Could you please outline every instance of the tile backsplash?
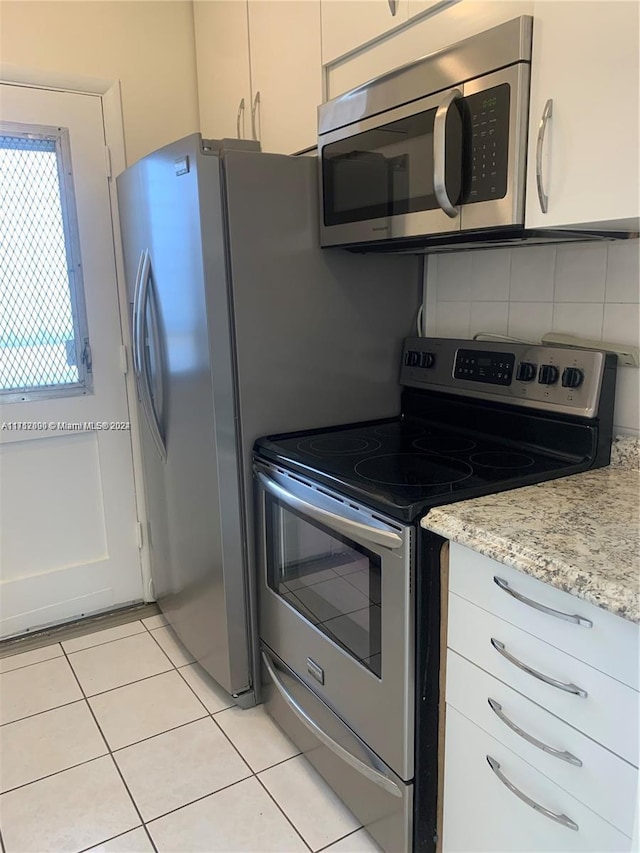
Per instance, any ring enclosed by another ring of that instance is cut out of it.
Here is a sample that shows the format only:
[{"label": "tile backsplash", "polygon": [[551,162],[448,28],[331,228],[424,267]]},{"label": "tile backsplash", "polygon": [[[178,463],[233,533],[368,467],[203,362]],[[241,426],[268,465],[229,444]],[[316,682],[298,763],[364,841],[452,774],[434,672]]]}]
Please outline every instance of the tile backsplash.
[{"label": "tile backsplash", "polygon": [[[598,340],[640,345],[640,239],[631,240],[493,249],[428,256],[427,262],[426,313],[426,332],[436,336],[470,338],[478,332],[490,332],[536,341],[547,331],[558,331]],[[617,432],[640,435],[640,370],[619,366],[614,421]]]}]

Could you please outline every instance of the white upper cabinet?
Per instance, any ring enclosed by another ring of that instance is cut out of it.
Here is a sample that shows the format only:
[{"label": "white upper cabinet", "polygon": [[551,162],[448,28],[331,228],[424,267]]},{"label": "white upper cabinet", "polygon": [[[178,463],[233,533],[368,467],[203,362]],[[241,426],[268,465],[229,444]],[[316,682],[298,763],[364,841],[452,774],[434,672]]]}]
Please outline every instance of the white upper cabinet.
[{"label": "white upper cabinet", "polygon": [[[420,0],[409,0],[409,22],[391,37],[375,43],[344,61],[329,65],[327,79],[327,99],[332,98],[371,79],[454,43],[524,14],[532,14],[533,3],[529,0],[461,0],[431,4],[424,3]],[[327,2],[339,2],[339,0],[323,0],[323,40],[325,36],[325,11]],[[359,7],[368,4],[355,1],[352,5]],[[433,5],[433,15],[423,14]],[[326,47],[323,41],[323,54]]]},{"label": "white upper cabinet", "polygon": [[[443,6],[446,4],[441,0],[409,0],[408,5],[408,17],[410,18],[428,11],[436,6]],[[455,2],[458,0],[451,0],[451,2]]]},{"label": "white upper cabinet", "polygon": [[251,99],[247,9],[245,0],[195,0],[194,5],[194,19],[200,124],[202,136],[213,138],[232,137],[250,138],[249,118]]},{"label": "white upper cabinet", "polygon": [[366,43],[383,35],[388,31],[406,22],[408,18],[409,0],[322,0],[322,62],[326,64]]},{"label": "white upper cabinet", "polygon": [[251,75],[253,95],[248,115],[249,119],[253,116],[256,137],[260,140],[263,152],[292,153],[315,145],[317,141],[317,107],[322,100],[322,66],[320,32],[320,0],[249,0],[249,32]]},{"label": "white upper cabinet", "polygon": [[[639,225],[639,97],[638,2],[559,2],[534,3],[532,82],[528,158],[526,227],[599,226],[610,229],[638,230]],[[539,141],[542,116],[546,116],[546,125]]]}]

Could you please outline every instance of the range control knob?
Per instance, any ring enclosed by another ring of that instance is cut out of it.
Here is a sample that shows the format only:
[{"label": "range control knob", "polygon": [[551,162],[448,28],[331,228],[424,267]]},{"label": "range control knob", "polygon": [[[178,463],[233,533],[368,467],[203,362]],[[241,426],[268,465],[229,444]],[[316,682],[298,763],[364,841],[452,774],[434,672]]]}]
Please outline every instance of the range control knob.
[{"label": "range control knob", "polygon": [[423,368],[433,368],[435,361],[435,357],[433,353],[429,352],[421,352],[419,365]]},{"label": "range control knob", "polygon": [[409,350],[405,355],[405,365],[411,367],[415,367],[419,365],[420,359],[420,353],[416,351]]},{"label": "range control knob", "polygon": [[528,382],[532,381],[536,375],[536,364],[528,362],[520,362],[517,369],[516,378],[518,381]]},{"label": "range control knob", "polygon": [[540,365],[538,380],[539,384],[552,385],[558,382],[559,372],[556,366],[550,364]]},{"label": "range control knob", "polygon": [[573,367],[568,367],[563,371],[562,378],[562,386],[569,388],[576,388],[580,386],[584,379],[584,374],[581,369]]}]

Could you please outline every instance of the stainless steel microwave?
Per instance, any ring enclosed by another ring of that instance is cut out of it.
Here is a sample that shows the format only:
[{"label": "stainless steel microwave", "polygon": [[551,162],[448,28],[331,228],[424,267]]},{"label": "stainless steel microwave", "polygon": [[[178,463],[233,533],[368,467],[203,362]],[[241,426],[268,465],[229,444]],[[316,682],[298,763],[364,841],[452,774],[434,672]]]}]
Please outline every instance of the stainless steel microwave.
[{"label": "stainless steel microwave", "polygon": [[319,106],[318,158],[320,171],[321,245],[412,250],[444,243],[456,245],[472,239],[496,238],[523,230],[527,134],[532,36],[532,17],[522,16],[388,73]]}]

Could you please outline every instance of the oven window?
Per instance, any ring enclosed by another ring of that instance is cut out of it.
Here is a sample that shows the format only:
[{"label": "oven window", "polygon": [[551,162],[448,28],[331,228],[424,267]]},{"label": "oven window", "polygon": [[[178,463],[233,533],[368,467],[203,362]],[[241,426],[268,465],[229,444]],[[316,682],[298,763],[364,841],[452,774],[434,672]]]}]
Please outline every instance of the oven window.
[{"label": "oven window", "polygon": [[[327,145],[322,149],[322,165],[325,226],[329,226],[435,209],[439,207],[434,192],[433,132],[436,109],[431,109]],[[457,200],[461,187],[461,153],[462,121],[458,106],[454,105],[447,123],[447,148],[451,154],[447,158],[447,185],[453,200]]]},{"label": "oven window", "polygon": [[283,598],[303,616],[377,676],[381,678],[381,558],[362,546],[308,519],[268,496],[267,501],[267,581],[270,588]]}]

